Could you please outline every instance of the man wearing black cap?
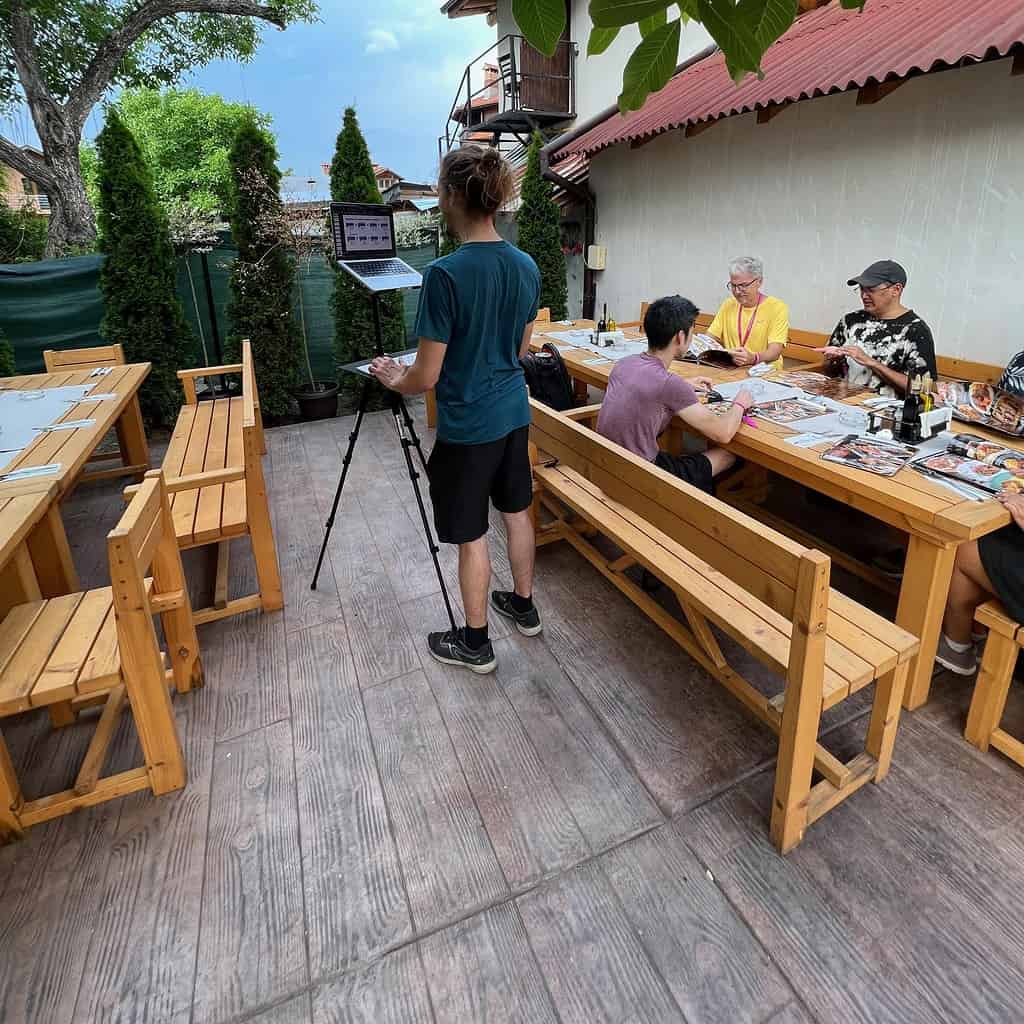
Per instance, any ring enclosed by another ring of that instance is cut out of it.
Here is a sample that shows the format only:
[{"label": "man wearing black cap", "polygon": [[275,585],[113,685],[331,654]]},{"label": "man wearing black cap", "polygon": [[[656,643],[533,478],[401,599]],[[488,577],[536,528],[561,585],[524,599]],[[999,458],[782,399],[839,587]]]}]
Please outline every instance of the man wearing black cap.
[{"label": "man wearing black cap", "polygon": [[901,298],[907,279],[906,270],[896,262],[886,260],[873,263],[860,275],[849,280],[848,285],[859,287],[863,309],[848,314],[840,320],[831,336],[829,346],[819,350],[830,360],[844,360],[848,366],[847,377],[852,384],[868,387],[886,396],[904,396],[913,376],[929,372],[933,379],[937,378],[933,336],[927,324],[911,310],[902,305]]}]

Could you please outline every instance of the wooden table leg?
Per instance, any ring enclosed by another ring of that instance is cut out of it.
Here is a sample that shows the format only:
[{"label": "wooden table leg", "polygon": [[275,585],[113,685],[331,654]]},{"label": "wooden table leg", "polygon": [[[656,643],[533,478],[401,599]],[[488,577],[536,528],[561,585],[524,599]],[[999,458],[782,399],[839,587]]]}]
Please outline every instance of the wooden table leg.
[{"label": "wooden table leg", "polygon": [[137,466],[144,467],[139,474],[139,480],[150,467],[150,456],[138,397],[136,394],[127,405],[115,425],[124,466]]},{"label": "wooden table leg", "polygon": [[938,641],[956,553],[956,545],[941,545],[915,535],[910,535],[904,575],[895,623],[920,638],[920,651],[911,662],[904,699],[904,708],[913,710],[923,705],[928,698]]},{"label": "wooden table leg", "polygon": [[54,503],[29,536],[27,542],[42,597],[50,598],[77,592],[81,588],[68,543],[58,503]]},{"label": "wooden table leg", "polygon": [[18,605],[40,600],[42,595],[26,543],[21,543],[6,566],[0,570],[0,622],[11,609]]}]

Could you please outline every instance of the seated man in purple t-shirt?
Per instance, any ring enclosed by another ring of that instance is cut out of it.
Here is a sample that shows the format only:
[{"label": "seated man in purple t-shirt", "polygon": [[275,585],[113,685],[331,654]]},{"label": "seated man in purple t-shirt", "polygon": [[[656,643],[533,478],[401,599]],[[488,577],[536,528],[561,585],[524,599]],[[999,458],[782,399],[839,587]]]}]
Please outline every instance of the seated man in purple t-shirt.
[{"label": "seated man in purple t-shirt", "polygon": [[598,433],[689,483],[710,493],[713,478],[733,465],[736,456],[724,449],[712,446],[705,452],[675,456],[659,450],[657,440],[676,414],[689,426],[713,442],[724,444],[733,438],[752,399],[749,391],[742,389],[729,408],[719,415],[706,405],[699,404],[694,385],[703,390],[713,385],[709,378],[692,378],[690,382],[669,371],[672,361],[686,353],[698,309],[691,301],[677,295],[658,299],[649,306],[643,323],[649,346],[648,352],[627,357],[617,362],[611,373],[597,423]]}]

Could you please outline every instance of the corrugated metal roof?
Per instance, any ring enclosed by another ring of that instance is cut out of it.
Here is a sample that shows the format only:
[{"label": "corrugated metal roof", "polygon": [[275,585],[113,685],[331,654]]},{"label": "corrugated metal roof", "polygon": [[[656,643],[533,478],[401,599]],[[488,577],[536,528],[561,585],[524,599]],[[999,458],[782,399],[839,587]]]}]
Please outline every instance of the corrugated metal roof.
[{"label": "corrugated metal roof", "polygon": [[[589,157],[583,153],[565,155],[552,169],[564,178],[577,184],[582,184],[587,181],[589,174]],[[526,164],[513,168],[515,188],[512,198],[502,209],[503,212],[516,212],[521,204],[520,188],[526,169]],[[563,210],[577,203],[577,198],[555,184],[552,198]]]},{"label": "corrugated metal roof", "polygon": [[645,139],[675,128],[785,103],[852,89],[917,72],[930,72],[970,61],[1006,55],[1014,45],[1024,43],[1024,2],[1010,0],[869,0],[862,12],[845,10],[836,1],[801,16],[786,34],[769,49],[762,62],[763,80],[749,75],[738,88],[728,74],[722,54],[714,54],[676,76],[640,110],[625,116],[616,114],[569,144],[558,156],[594,152],[623,141]]}]

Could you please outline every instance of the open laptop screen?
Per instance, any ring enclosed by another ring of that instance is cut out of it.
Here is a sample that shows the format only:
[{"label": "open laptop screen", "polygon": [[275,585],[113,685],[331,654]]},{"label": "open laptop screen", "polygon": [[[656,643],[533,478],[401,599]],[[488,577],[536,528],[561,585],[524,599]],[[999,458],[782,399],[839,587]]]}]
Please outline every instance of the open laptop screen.
[{"label": "open laptop screen", "polygon": [[330,208],[332,235],[336,260],[346,260],[375,259],[393,257],[396,251],[394,237],[393,212],[389,206],[381,204],[332,203]]}]

